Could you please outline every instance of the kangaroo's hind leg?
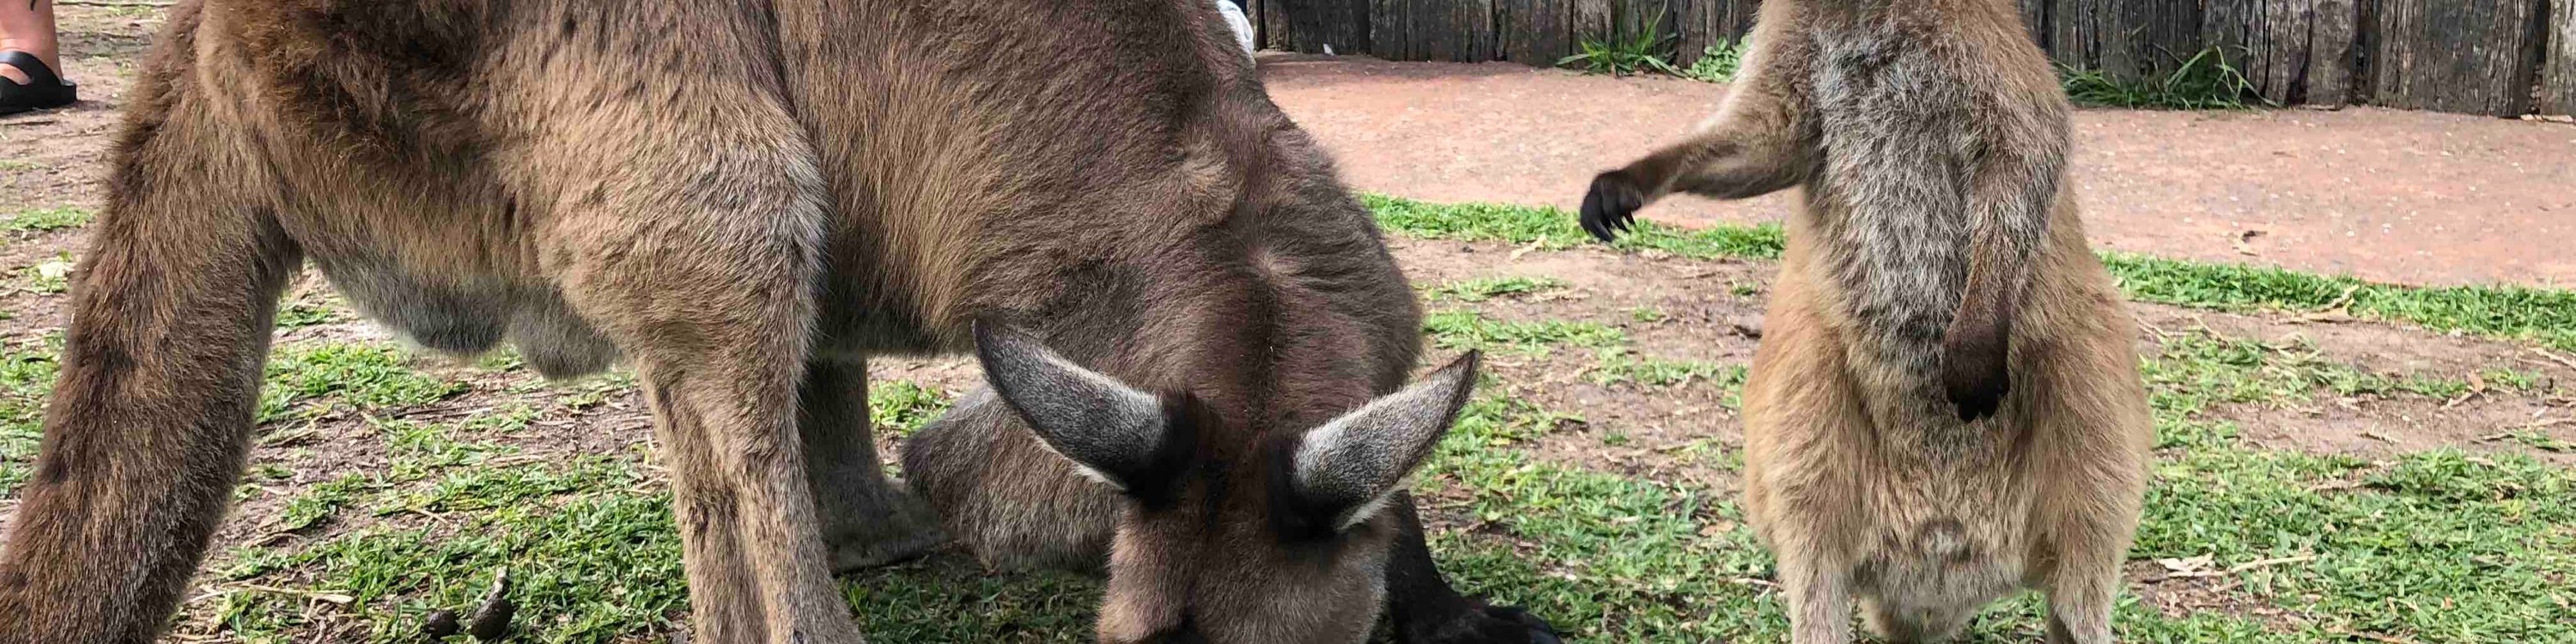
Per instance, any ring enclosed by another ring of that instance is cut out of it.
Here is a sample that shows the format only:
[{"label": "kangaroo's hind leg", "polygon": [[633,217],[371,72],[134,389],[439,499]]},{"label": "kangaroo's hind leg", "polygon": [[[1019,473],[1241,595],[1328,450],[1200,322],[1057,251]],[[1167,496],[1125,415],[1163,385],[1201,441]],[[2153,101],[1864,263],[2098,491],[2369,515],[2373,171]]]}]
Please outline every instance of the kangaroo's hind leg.
[{"label": "kangaroo's hind leg", "polygon": [[798,425],[823,538],[835,571],[845,571],[903,560],[926,552],[943,540],[936,518],[919,498],[889,481],[877,457],[870,417],[865,359],[817,356],[809,360],[800,390]]},{"label": "kangaroo's hind leg", "polygon": [[2080,242],[2080,231],[2065,230],[2050,251],[2054,277],[2041,296],[2053,299],[2038,310],[2060,312],[2039,320],[2059,341],[2059,348],[2032,362],[2027,396],[2035,471],[2039,485],[2033,525],[2036,535],[2027,584],[2045,592],[2049,609],[2049,642],[2061,644],[2108,644],[2113,638],[2109,620],[2120,581],[2120,571],[2140,520],[2152,441],[2152,422],[2132,343],[2137,334],[2099,263]]},{"label": "kangaroo's hind leg", "polygon": [[1836,345],[1807,282],[1792,268],[1782,271],[1766,316],[1766,334],[1757,351],[1743,397],[1746,426],[1745,500],[1749,518],[1774,554],[1791,621],[1793,644],[1846,644],[1852,640],[1854,537],[1868,526],[1857,480],[1869,441],[1859,399],[1846,374]]},{"label": "kangaroo's hind leg", "polygon": [[673,78],[659,62],[701,55],[704,43],[742,37],[722,30],[741,23],[693,15],[665,16],[679,33],[640,35],[629,45],[649,55],[587,58],[570,79],[541,73],[508,84],[566,92],[535,117],[495,119],[495,127],[531,127],[512,136],[525,143],[497,161],[523,202],[545,203],[531,228],[543,276],[575,313],[621,349],[641,380],[670,484],[699,642],[846,644],[862,641],[846,603],[832,580],[798,421],[800,391],[812,349],[829,216],[828,191],[809,143],[774,88],[762,84],[763,61],[732,56],[708,56],[709,73]]},{"label": "kangaroo's hind leg", "polygon": [[[108,184],[107,202],[71,284],[68,333],[43,423],[43,441],[0,552],[0,643],[97,644],[152,641],[162,632],[229,505],[250,444],[253,415],[278,295],[300,263],[298,250],[274,221],[257,164],[239,144],[245,137],[203,111],[201,102],[168,100],[138,104],[129,112]],[[189,92],[161,74],[149,74],[135,94],[148,97]],[[155,62],[178,61],[165,45]],[[173,23],[191,20],[184,7]]]},{"label": "kangaroo's hind leg", "polygon": [[[562,213],[580,223],[559,226],[581,232],[548,241],[545,252],[566,258],[556,271],[568,300],[623,348],[643,382],[673,494],[699,639],[710,642],[858,642],[858,634],[831,580],[798,425],[797,405],[814,305],[810,287],[819,273],[819,181],[806,183],[793,168],[760,163],[770,150],[747,151],[711,142],[693,154],[716,161],[670,159],[633,180],[699,188],[638,192],[636,202],[605,201],[599,209]],[[782,129],[725,138],[751,146],[780,145]],[[691,195],[722,196],[720,202],[697,202]]]}]

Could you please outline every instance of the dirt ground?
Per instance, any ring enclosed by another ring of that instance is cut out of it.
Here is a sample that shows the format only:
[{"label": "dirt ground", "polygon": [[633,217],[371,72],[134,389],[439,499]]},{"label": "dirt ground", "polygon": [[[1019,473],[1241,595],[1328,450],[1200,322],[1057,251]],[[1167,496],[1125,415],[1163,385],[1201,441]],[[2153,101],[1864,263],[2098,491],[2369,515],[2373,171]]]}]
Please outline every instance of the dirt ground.
[{"label": "dirt ground", "polygon": [[[2181,113],[2086,111],[2079,118],[2078,178],[2098,244],[2115,249],[2215,261],[2266,263],[2408,283],[2576,284],[2576,127],[2352,108],[2338,112]],[[1723,87],[1669,79],[1609,79],[1504,65],[1405,64],[1265,55],[1273,98],[1336,153],[1349,181],[1360,189],[1428,200],[1573,205],[1590,173],[1647,149],[1695,121]],[[2375,323],[2328,323],[2137,305],[2143,351],[2187,332],[2309,346],[2325,360],[2368,372],[2472,380],[2483,370],[2508,368],[2537,377],[2539,386],[2521,390],[2482,387],[2453,399],[2391,396],[2221,407],[2254,446],[2378,459],[2447,445],[2481,453],[2523,453],[2559,466],[2576,465],[2576,455],[2497,438],[2497,428],[2525,427],[2562,444],[2576,442],[2566,383],[2576,383],[2576,362],[2526,346]],[[1561,289],[1467,306],[1499,320],[1582,320],[1619,328],[1639,355],[1741,366],[1759,341],[1761,295],[1774,266],[1766,262],[1701,261],[1598,250],[1530,252],[1500,244],[1397,239],[1395,252],[1413,280],[1425,284],[1526,275],[1563,281]],[[1551,461],[1715,491],[1734,490],[1734,469],[1690,457],[1694,445],[1740,446],[1740,426],[1722,387],[1648,388],[1585,379],[1593,354],[1561,350],[1535,355],[1497,353],[1488,364],[1515,392],[1583,419],[1530,448]],[[104,156],[131,70],[158,19],[146,9],[66,7],[69,67],[89,101],[74,109],[0,119],[0,214],[53,206],[97,207]],[[564,460],[578,454],[634,452],[650,444],[642,409],[629,389],[568,405],[560,392],[532,392],[533,375],[455,368],[440,372],[470,382],[464,393],[398,415],[422,421],[465,417],[526,399],[543,407],[527,429],[496,439],[524,449],[512,459]],[[218,554],[236,546],[321,539],[274,530],[273,519],[293,494],[344,472],[386,468],[389,458],[365,419],[344,413],[297,428],[267,427],[252,460],[296,473],[247,498],[219,534]],[[31,266],[81,249],[83,232],[7,233],[0,341],[28,344],[62,327],[63,295],[24,286]],[[1776,219],[1787,201],[1776,196],[1738,204],[1691,201],[1658,206],[1646,216],[1682,223]],[[870,376],[963,390],[979,379],[969,363],[953,359],[877,361]],[[2137,592],[2171,613],[2244,603],[2189,579],[2159,586],[2153,572],[2138,574]],[[282,332],[279,343],[386,337],[369,323],[345,320]],[[231,641],[219,616],[192,602],[177,640]],[[378,522],[417,518],[352,517],[328,533],[341,534]],[[309,281],[293,297],[324,304],[326,288]],[[1454,528],[1462,519],[1435,511],[1435,528]],[[14,495],[0,494],[0,523],[15,506]]]},{"label": "dirt ground", "polygon": [[[2087,109],[2078,113],[2073,174],[2092,238],[2104,248],[2208,261],[2266,264],[2408,284],[2576,284],[2576,173],[2576,128],[2561,124],[2367,108],[2333,111],[2174,112]],[[1709,113],[1725,86],[1667,77],[1610,78],[1510,64],[1391,63],[1362,58],[1268,54],[1264,74],[1275,102],[1333,151],[1347,179],[1360,189],[1431,201],[1485,201],[1574,208],[1592,176],[1677,139]],[[1645,209],[1644,217],[1682,224],[1779,220],[1793,201],[1785,193],[1732,204],[1686,197]]]}]

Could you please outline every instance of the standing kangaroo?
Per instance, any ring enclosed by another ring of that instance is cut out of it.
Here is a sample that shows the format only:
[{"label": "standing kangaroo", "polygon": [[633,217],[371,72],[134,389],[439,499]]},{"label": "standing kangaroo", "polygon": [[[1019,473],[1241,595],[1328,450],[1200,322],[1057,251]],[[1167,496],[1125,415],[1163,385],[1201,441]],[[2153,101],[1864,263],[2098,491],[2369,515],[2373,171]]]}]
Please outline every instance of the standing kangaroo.
[{"label": "standing kangaroo", "polygon": [[[985,555],[1108,551],[1112,572],[1097,631],[1101,642],[1361,642],[1385,607],[1410,642],[1554,642],[1538,619],[1457,595],[1438,577],[1402,483],[1447,426],[1473,381],[1473,357],[1399,392],[1418,354],[1418,307],[1367,213],[1340,185],[1323,153],[1269,102],[1251,64],[1203,0],[645,2],[622,0],[190,0],[176,6],[130,97],[102,212],[71,292],[70,327],[37,461],[0,554],[0,643],[145,643],[162,632],[242,473],[277,297],[308,258],[363,312],[431,348],[471,355],[506,339],[549,377],[593,372],[622,357],[638,371],[667,466],[700,642],[849,643],[861,641],[830,572],[914,555],[937,541],[934,510]],[[866,357],[974,347],[996,385],[917,438],[906,461],[932,508],[884,478],[866,429]]]},{"label": "standing kangaroo", "polygon": [[2135,331],[2105,270],[2087,248],[2073,195],[2062,179],[2070,109],[2041,53],[2026,37],[2014,5],[2007,0],[1771,0],[1762,6],[1746,68],[1715,115],[1689,140],[1597,177],[1580,211],[1583,227],[1605,240],[1627,226],[1637,208],[1674,190],[1730,200],[1803,187],[1745,394],[1747,507],[1757,531],[1775,553],[1797,644],[1849,643],[1851,600],[1859,599],[1874,632],[1902,642],[1946,640],[1982,605],[2023,586],[2047,593],[2050,642],[2111,642],[2110,611],[2142,502],[2152,427],[2132,345]]}]

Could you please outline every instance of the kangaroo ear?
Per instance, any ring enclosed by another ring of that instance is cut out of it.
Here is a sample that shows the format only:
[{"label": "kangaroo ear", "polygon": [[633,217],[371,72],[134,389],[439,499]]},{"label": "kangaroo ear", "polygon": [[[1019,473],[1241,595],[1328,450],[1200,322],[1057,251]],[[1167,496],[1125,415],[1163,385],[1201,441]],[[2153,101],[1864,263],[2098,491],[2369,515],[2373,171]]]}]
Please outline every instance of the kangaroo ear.
[{"label": "kangaroo ear", "polygon": [[1472,350],[1419,382],[1305,432],[1295,450],[1290,470],[1299,507],[1329,515],[1330,526],[1338,532],[1364,522],[1384,507],[1389,496],[1400,490],[1450,426],[1472,392],[1481,353]]},{"label": "kangaroo ear", "polygon": [[1021,418],[1045,446],[1073,462],[1084,475],[1126,491],[1131,488],[1138,475],[1155,469],[1167,435],[1168,421],[1159,397],[1133,389],[1107,376],[1076,365],[1024,332],[978,319],[972,327],[980,363],[992,388]]}]

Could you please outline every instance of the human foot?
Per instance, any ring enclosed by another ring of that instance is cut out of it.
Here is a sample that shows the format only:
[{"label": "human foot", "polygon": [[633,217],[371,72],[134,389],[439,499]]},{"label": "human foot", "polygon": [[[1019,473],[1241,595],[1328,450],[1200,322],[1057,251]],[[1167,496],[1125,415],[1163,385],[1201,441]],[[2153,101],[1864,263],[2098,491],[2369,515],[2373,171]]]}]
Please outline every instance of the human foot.
[{"label": "human foot", "polygon": [[65,106],[77,101],[77,85],[60,77],[54,70],[55,63],[50,63],[30,52],[18,49],[0,49],[0,80],[0,102],[0,115]]}]

